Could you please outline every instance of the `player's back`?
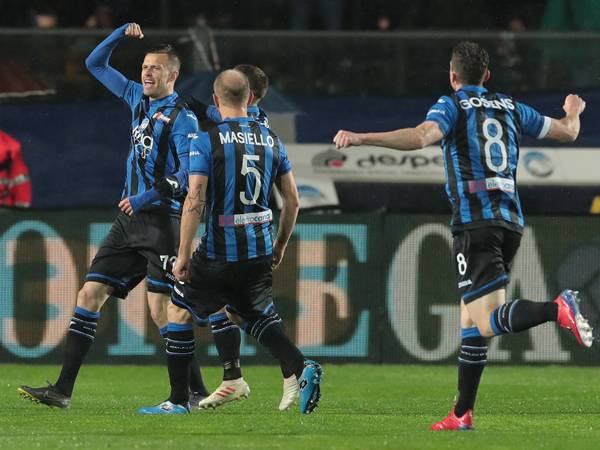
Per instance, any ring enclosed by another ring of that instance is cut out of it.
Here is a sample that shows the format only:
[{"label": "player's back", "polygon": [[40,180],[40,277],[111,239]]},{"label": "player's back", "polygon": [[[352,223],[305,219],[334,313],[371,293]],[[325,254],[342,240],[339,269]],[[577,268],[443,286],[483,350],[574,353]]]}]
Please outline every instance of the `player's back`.
[{"label": "player's back", "polygon": [[190,154],[190,174],[208,174],[206,217],[206,232],[198,249],[209,259],[232,261],[240,261],[272,254],[272,225],[273,214],[269,207],[270,195],[276,178],[291,170],[283,144],[274,132],[252,118],[243,118],[227,119],[208,131],[200,134],[192,146]]},{"label": "player's back", "polygon": [[520,231],[524,223],[516,185],[516,173],[522,133],[542,138],[547,131],[547,122],[534,110],[513,100],[510,96],[498,93],[490,93],[482,86],[465,86],[452,94],[441,98],[430,110],[427,117],[438,122],[444,134],[443,147],[447,177],[446,190],[453,207],[452,225],[455,229],[497,225]]}]

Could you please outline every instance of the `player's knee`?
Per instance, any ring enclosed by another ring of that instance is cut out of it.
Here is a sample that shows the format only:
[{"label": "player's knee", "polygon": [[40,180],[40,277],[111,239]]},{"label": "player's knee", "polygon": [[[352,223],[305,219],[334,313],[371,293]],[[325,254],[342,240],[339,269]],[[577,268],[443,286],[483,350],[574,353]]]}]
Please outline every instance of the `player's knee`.
[{"label": "player's knee", "polygon": [[489,321],[483,321],[481,322],[476,324],[478,330],[482,337],[491,337],[495,336],[490,324]]},{"label": "player's knee", "polygon": [[102,305],[105,300],[105,294],[101,292],[97,289],[93,289],[86,285],[84,285],[79,291],[77,297],[77,306],[84,308],[89,311],[96,312],[100,310]]}]

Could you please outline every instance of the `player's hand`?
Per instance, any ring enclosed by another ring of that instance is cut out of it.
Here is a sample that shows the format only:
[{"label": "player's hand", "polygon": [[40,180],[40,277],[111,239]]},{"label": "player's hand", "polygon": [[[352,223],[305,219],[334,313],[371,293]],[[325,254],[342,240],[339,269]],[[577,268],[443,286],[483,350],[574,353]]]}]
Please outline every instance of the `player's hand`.
[{"label": "player's hand", "polygon": [[565,99],[564,103],[563,108],[567,116],[576,116],[584,112],[586,106],[586,102],[577,95],[575,94],[569,94]]},{"label": "player's hand", "polygon": [[128,216],[132,216],[134,211],[129,199],[130,198],[125,198],[120,201],[118,205],[121,211],[122,211],[128,215]]},{"label": "player's hand", "polygon": [[136,39],[143,39],[144,35],[142,31],[140,26],[136,23],[130,23],[126,29],[125,32],[125,36]]},{"label": "player's hand", "polygon": [[272,262],[272,269],[275,270],[278,268],[283,259],[284,254],[287,246],[283,246],[276,241],[273,247]]},{"label": "player's hand", "polygon": [[339,130],[333,139],[333,141],[336,145],[336,149],[346,148],[352,146],[359,146],[363,143],[361,138],[359,134],[344,130]]},{"label": "player's hand", "polygon": [[172,274],[176,277],[178,281],[183,282],[189,281],[189,271],[190,257],[178,257],[172,269]]}]

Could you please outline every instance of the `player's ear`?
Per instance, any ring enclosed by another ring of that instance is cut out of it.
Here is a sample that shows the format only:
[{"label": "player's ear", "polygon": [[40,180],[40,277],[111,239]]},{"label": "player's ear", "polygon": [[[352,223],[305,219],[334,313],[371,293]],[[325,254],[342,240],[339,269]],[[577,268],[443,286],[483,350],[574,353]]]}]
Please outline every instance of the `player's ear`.
[{"label": "player's ear", "polygon": [[247,106],[251,106],[254,100],[254,96],[252,92],[250,92],[248,99]]},{"label": "player's ear", "polygon": [[169,76],[169,82],[175,82],[175,81],[178,77],[179,76],[179,72],[177,71],[172,71]]},{"label": "player's ear", "polygon": [[489,80],[491,76],[491,71],[490,73],[489,69],[486,69],[484,73],[483,80],[483,82],[487,82]]},{"label": "player's ear", "polygon": [[217,96],[213,92],[212,98],[213,96],[213,102],[214,104],[218,109],[219,105],[219,100]]},{"label": "player's ear", "polygon": [[452,87],[455,90],[457,90],[461,83],[459,81],[457,73],[450,69],[449,75],[451,88]]}]

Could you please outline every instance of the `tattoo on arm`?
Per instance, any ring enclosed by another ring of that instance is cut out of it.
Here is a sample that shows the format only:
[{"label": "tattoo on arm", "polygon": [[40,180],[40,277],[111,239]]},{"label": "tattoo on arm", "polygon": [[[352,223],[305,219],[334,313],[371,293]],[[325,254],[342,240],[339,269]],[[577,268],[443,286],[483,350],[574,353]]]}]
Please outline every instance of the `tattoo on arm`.
[{"label": "tattoo on arm", "polygon": [[200,192],[196,191],[197,192],[189,192],[186,199],[187,207],[185,211],[190,213],[195,211],[198,215],[202,215],[206,202],[205,198],[200,198]]}]

